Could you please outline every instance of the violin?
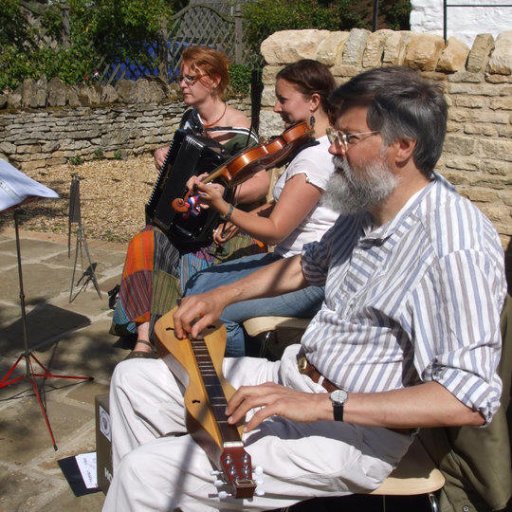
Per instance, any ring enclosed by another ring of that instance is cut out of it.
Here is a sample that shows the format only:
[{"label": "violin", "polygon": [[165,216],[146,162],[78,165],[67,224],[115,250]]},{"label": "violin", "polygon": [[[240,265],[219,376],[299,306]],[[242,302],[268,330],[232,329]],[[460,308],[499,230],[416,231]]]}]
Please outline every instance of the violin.
[{"label": "violin", "polygon": [[173,315],[177,307],[159,318],[155,325],[155,332],[158,349],[169,369],[185,387],[184,400],[187,430],[193,438],[204,450],[210,460],[218,470],[214,484],[219,490],[219,498],[231,496],[239,499],[250,498],[255,494],[263,495],[261,469],[257,467],[255,480],[251,477],[253,473],[250,455],[245,451],[242,439],[242,425],[232,425],[228,423],[225,411],[228,399],[234,394],[235,390],[225,379],[222,373],[222,363],[226,342],[226,330],[223,324],[219,323],[207,327],[199,338],[193,339],[185,338],[181,340],[175,337]]},{"label": "violin", "polygon": [[[288,157],[304,144],[314,139],[314,132],[307,122],[303,121],[288,128],[280,135],[265,143],[246,149],[218,167],[202,180],[203,183],[208,183],[221,177],[227,186],[235,186],[239,185],[251,177],[255,170],[268,169],[284,164]],[[193,191],[188,191],[184,198],[176,198],[171,203],[174,210],[181,213],[187,213],[194,202],[191,197]]]}]

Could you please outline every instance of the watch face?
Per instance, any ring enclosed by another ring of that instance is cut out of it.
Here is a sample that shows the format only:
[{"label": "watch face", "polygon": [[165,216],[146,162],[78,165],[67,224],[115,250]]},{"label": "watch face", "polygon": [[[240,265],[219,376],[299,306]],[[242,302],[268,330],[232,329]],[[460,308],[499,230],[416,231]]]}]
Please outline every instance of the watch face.
[{"label": "watch face", "polygon": [[347,392],[344,390],[334,390],[330,395],[331,402],[332,401],[336,403],[343,404],[347,398]]}]

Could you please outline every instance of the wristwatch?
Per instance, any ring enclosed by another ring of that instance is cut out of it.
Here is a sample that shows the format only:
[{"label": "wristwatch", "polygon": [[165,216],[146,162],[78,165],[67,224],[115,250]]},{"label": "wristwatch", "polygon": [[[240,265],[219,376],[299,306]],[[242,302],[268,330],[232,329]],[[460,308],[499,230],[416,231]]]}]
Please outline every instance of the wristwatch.
[{"label": "wristwatch", "polygon": [[348,398],[348,394],[344,389],[339,389],[330,393],[329,396],[332,403],[334,420],[343,422],[344,403],[345,404]]}]

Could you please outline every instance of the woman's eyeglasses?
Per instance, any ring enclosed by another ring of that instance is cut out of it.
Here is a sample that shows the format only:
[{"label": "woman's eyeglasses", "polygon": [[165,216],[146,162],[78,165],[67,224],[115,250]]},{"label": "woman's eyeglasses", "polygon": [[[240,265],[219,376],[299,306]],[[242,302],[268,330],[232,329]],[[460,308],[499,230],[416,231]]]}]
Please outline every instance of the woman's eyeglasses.
[{"label": "woman's eyeglasses", "polygon": [[327,136],[330,143],[335,145],[341,148],[346,152],[352,146],[365,139],[380,132],[375,131],[356,133],[349,133],[337,130],[329,126],[326,131]]},{"label": "woman's eyeglasses", "polygon": [[178,78],[178,83],[184,81],[186,85],[193,85],[199,80],[203,77],[207,75],[203,74],[199,74],[197,75],[179,75]]}]

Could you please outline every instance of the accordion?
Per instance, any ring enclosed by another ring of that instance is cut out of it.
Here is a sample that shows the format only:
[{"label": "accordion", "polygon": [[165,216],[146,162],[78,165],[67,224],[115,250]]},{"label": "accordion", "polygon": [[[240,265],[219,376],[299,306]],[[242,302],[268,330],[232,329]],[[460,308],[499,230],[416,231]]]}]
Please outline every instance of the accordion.
[{"label": "accordion", "polygon": [[157,227],[164,232],[177,249],[186,252],[196,250],[211,243],[214,229],[218,224],[220,219],[219,214],[212,208],[204,209],[196,216],[186,216],[173,210],[171,204],[174,199],[183,197],[187,193],[186,182],[193,176],[212,171],[226,161],[229,156],[221,144],[213,139],[195,134],[179,128],[175,134],[173,140],[145,209],[146,217],[146,223]]}]

